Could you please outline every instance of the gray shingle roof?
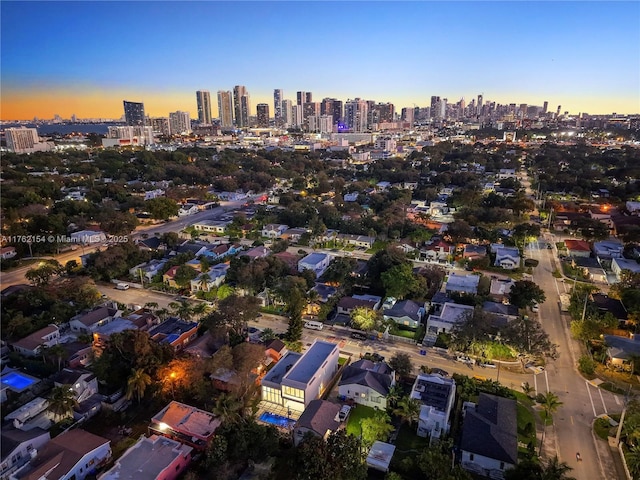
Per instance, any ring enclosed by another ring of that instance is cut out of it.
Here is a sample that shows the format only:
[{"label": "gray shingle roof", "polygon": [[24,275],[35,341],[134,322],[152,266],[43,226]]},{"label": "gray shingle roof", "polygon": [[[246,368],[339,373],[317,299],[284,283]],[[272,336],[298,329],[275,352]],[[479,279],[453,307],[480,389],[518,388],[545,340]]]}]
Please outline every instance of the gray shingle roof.
[{"label": "gray shingle roof", "polygon": [[342,405],[318,399],[310,402],[296,423],[296,427],[302,427],[307,428],[321,435],[325,434],[327,430],[336,431],[340,425],[340,422],[336,422],[335,418],[340,410]]},{"label": "gray shingle roof", "polygon": [[517,435],[517,408],[515,400],[499,397],[481,392],[476,408],[467,410],[464,420],[460,447],[463,450],[497,460],[516,465],[518,444]]}]

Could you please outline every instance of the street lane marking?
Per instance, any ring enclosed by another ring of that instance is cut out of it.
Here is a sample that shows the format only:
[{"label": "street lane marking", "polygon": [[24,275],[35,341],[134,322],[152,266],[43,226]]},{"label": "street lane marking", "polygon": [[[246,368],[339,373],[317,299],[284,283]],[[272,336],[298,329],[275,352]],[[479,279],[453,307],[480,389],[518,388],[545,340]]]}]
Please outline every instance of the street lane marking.
[{"label": "street lane marking", "polygon": [[599,388],[598,387],[598,392],[599,392],[605,414],[609,413],[607,411],[607,410],[605,402],[602,394],[602,390]]},{"label": "street lane marking", "polygon": [[548,377],[546,369],[545,372],[544,370],[546,384],[547,392],[548,394],[550,391]]},{"label": "street lane marking", "polygon": [[570,416],[571,424],[574,425],[574,420],[573,416]]},{"label": "street lane marking", "polygon": [[614,395],[614,400],[615,398],[616,403],[618,406],[622,405],[620,401],[618,396],[616,395]]},{"label": "street lane marking", "polygon": [[597,417],[597,413],[596,412],[595,407],[590,390],[589,383],[590,382],[585,381],[585,385],[589,396],[593,412],[594,417]]},{"label": "street lane marking", "polygon": [[533,375],[534,385],[534,390],[537,397],[538,394],[537,383],[537,379],[535,374]]}]

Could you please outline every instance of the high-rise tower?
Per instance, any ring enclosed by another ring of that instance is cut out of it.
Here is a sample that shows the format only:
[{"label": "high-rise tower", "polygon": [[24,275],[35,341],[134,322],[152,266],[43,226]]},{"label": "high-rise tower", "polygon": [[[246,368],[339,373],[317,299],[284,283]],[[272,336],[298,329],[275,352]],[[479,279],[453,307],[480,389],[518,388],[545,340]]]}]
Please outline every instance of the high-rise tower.
[{"label": "high-rise tower", "polygon": [[238,85],[234,87],[233,96],[235,115],[235,124],[239,127],[249,127],[250,98],[245,86]]},{"label": "high-rise tower", "polygon": [[274,118],[276,126],[281,126],[283,122],[282,119],[283,115],[282,114],[282,101],[283,93],[282,89],[274,89]]},{"label": "high-rise tower", "polygon": [[257,126],[261,128],[265,128],[269,127],[269,105],[265,103],[258,103],[257,106]]},{"label": "high-rise tower", "polygon": [[197,106],[199,123],[202,124],[211,125],[212,119],[211,111],[211,107],[210,92],[205,90],[200,91],[196,91]]},{"label": "high-rise tower", "polygon": [[145,120],[144,104],[137,102],[132,102],[124,100],[123,103],[124,107],[125,119],[127,125],[132,126],[145,126],[146,121]]},{"label": "high-rise tower", "polygon": [[232,91],[218,91],[218,114],[220,122],[221,127],[225,128],[229,128],[233,126],[233,114]]}]

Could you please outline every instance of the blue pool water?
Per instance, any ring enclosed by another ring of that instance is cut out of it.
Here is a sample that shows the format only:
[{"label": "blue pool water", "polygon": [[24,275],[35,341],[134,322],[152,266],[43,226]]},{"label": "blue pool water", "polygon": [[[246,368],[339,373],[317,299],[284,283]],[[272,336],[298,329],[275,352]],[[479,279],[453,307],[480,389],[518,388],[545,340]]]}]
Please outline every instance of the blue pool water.
[{"label": "blue pool water", "polygon": [[282,428],[291,428],[295,425],[296,421],[279,415],[268,412],[265,412],[260,415],[259,420]]},{"label": "blue pool water", "polygon": [[19,372],[11,372],[1,378],[1,383],[13,389],[18,391],[23,390],[27,388],[36,383],[36,380],[26,376],[21,375]]}]

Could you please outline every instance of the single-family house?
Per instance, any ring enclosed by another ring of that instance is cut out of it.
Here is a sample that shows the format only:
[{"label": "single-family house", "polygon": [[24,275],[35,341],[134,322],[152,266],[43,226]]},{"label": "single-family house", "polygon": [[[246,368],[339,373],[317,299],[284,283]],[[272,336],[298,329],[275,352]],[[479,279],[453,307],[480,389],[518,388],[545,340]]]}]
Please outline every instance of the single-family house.
[{"label": "single-family house", "polygon": [[261,380],[261,390],[262,400],[299,412],[302,412],[311,401],[321,397],[338,371],[339,348],[337,344],[316,339],[304,354],[289,351],[281,359]]},{"label": "single-family house", "polygon": [[261,246],[257,246],[245,251],[240,254],[241,257],[249,257],[250,259],[263,258],[267,257],[272,252],[266,247],[262,245]]},{"label": "single-family house", "polygon": [[204,220],[203,220],[197,222],[192,225],[193,228],[199,231],[210,233],[219,234],[224,234],[229,224],[231,224],[231,221]]},{"label": "single-family house", "polygon": [[167,343],[173,347],[177,351],[181,351],[191,342],[196,338],[198,326],[197,322],[187,322],[175,317],[169,317],[167,320],[149,330],[149,334],[152,339],[160,343]]},{"label": "single-family house", "polygon": [[624,204],[628,212],[632,215],[640,215],[640,201],[628,201]]},{"label": "single-family house", "polygon": [[603,241],[594,242],[593,247],[594,253],[597,259],[601,261],[602,260],[616,258],[623,258],[624,243],[614,240],[605,240]]},{"label": "single-family house", "polygon": [[499,278],[495,277],[497,278],[492,278],[490,286],[490,295],[494,301],[503,303],[508,302],[511,289],[515,284],[514,280],[510,278]]},{"label": "single-family house", "polygon": [[507,270],[513,270],[519,268],[521,260],[520,253],[519,249],[514,247],[503,247],[497,249],[495,253],[496,256],[494,264],[495,265]]},{"label": "single-family house", "polygon": [[333,286],[327,284],[321,283],[316,283],[312,289],[312,290],[316,292],[318,297],[318,302],[325,303],[336,294],[337,288]]},{"label": "single-family house", "polygon": [[305,228],[289,228],[280,235],[283,240],[287,240],[292,243],[297,243],[305,233],[306,234],[311,232]]},{"label": "single-family house", "polygon": [[344,202],[355,202],[358,200],[359,192],[355,191],[356,192],[352,192],[344,194],[343,198]]},{"label": "single-family house", "polygon": [[36,427],[27,431],[11,427],[3,427],[0,433],[0,444],[1,448],[0,467],[0,480],[8,480],[10,475],[25,464],[31,459],[31,455],[37,453],[50,439],[50,433],[42,428]]},{"label": "single-family house", "polygon": [[298,262],[298,272],[302,272],[305,270],[310,270],[315,273],[316,277],[320,277],[328,267],[333,258],[333,257],[327,254],[323,253],[314,252],[309,254],[303,258]]},{"label": "single-family house", "polygon": [[70,320],[69,323],[71,330],[75,332],[86,333],[93,333],[100,327],[112,321],[113,319],[121,316],[123,312],[115,308],[111,308],[106,306],[100,306],[87,313],[77,315]]},{"label": "single-family house", "polygon": [[297,267],[300,256],[286,251],[276,253],[272,255],[277,258],[287,265],[288,269],[292,272],[297,272]]},{"label": "single-family house", "polygon": [[186,203],[188,204],[181,205],[178,211],[178,216],[181,217],[189,216],[198,213],[199,210],[197,205]]},{"label": "single-family house", "polygon": [[335,238],[337,241],[347,245],[352,245],[359,248],[363,248],[368,249],[372,248],[375,242],[375,237],[367,236],[363,235],[343,234],[337,234]]},{"label": "single-family house", "polygon": [[141,276],[149,282],[151,282],[154,276],[158,274],[167,261],[166,259],[156,260],[158,259],[153,259],[148,262],[141,264],[137,265],[129,270],[129,274],[133,276],[137,279]]},{"label": "single-family house", "polygon": [[179,288],[176,282],[175,281],[175,276],[180,266],[179,265],[175,265],[168,269],[163,275],[163,283],[164,283],[170,287],[177,288]]},{"label": "single-family house", "polygon": [[207,259],[214,260],[219,260],[226,257],[235,255],[242,250],[242,246],[238,244],[225,243],[216,246],[212,248],[207,249],[203,254]]},{"label": "single-family house", "polygon": [[203,453],[214,437],[215,432],[221,424],[221,420],[214,414],[176,401],[172,401],[158,413],[152,417],[149,427],[149,433],[172,439],[189,446],[198,451]]},{"label": "single-family house", "polygon": [[13,350],[25,356],[34,357],[39,355],[43,346],[46,347],[51,347],[58,344],[60,340],[60,335],[59,328],[55,325],[49,325],[25,337],[10,344]]},{"label": "single-family house", "polygon": [[519,317],[519,312],[518,307],[509,304],[505,304],[501,302],[485,301],[482,305],[482,311],[492,316],[492,325],[497,328],[503,327]]},{"label": "single-family house", "polygon": [[164,436],[152,435],[148,437],[142,437],[117,460],[112,468],[98,476],[98,480],[176,480],[184,472],[191,462],[193,448]]},{"label": "single-family house", "polygon": [[628,312],[621,300],[612,298],[605,294],[601,293],[591,293],[591,300],[598,310],[602,315],[611,314],[621,324],[625,324],[628,320]]},{"label": "single-family house", "polygon": [[620,281],[622,278],[622,273],[625,269],[633,273],[640,273],[640,264],[636,260],[632,260],[620,258],[612,258],[611,269],[616,276],[617,281]]},{"label": "single-family house", "polygon": [[594,282],[607,283],[607,274],[597,258],[576,256],[578,257],[570,257],[573,268],[581,269],[584,276]]},{"label": "single-family house", "polygon": [[60,344],[66,352],[64,365],[70,368],[78,368],[85,367],[91,363],[93,359],[93,347],[91,342],[85,343],[78,341],[73,341]]},{"label": "single-family house", "polygon": [[444,263],[449,261],[450,257],[455,253],[455,246],[440,239],[436,239],[420,249],[420,259],[432,262]]},{"label": "single-family house", "polygon": [[333,432],[337,431],[341,427],[341,422],[337,420],[338,414],[341,408],[341,405],[321,399],[311,400],[305,409],[294,425],[293,436],[294,445],[299,445],[307,435],[313,435],[325,439]]},{"label": "single-family house", "polygon": [[515,466],[518,458],[517,413],[516,400],[496,396],[485,393],[480,393],[477,404],[472,404],[465,410],[460,444],[461,456],[461,465],[464,469],[480,476],[494,478],[503,478],[504,471]]},{"label": "single-family house", "polygon": [[71,242],[75,244],[86,244],[84,245],[107,242],[107,238],[105,233],[101,231],[89,230],[85,230],[81,231],[70,233]]},{"label": "single-family house", "polygon": [[201,263],[199,259],[194,258],[184,263],[184,265],[193,268],[196,272],[201,273],[202,269],[202,267]]},{"label": "single-family house", "polygon": [[208,292],[213,288],[218,287],[223,283],[226,277],[226,274],[230,266],[229,264],[223,263],[212,266],[207,272],[206,272],[191,280],[190,283],[191,292],[203,291]]},{"label": "single-family house", "polygon": [[384,409],[387,407],[387,396],[392,388],[395,384],[395,373],[386,363],[382,362],[375,363],[366,359],[361,359],[345,367],[339,383],[339,397],[352,400],[356,403],[370,407]]},{"label": "single-family house", "polygon": [[410,398],[418,400],[421,404],[417,432],[419,436],[425,437],[429,436],[433,439],[439,438],[444,434],[448,433],[449,427],[450,416],[455,398],[455,393],[456,385],[454,380],[450,378],[445,378],[439,375],[435,375],[419,374],[414,383],[410,394]]},{"label": "single-family house", "polygon": [[572,240],[568,239],[564,241],[569,257],[589,257],[591,254],[591,249],[589,244],[590,243],[582,240]]},{"label": "single-family house", "polygon": [[625,369],[629,369],[633,358],[640,356],[640,334],[635,334],[630,338],[613,335],[604,335],[605,343],[607,347],[607,351],[608,363],[618,368]]},{"label": "single-family house", "polygon": [[385,320],[393,320],[398,325],[402,325],[411,328],[418,328],[421,323],[425,313],[424,305],[418,303],[412,300],[402,300],[397,302],[390,308],[383,311],[383,316]]},{"label": "single-family house", "polygon": [[357,307],[364,307],[372,309],[377,309],[377,305],[379,305],[379,301],[377,302],[374,300],[369,299],[355,298],[355,296],[347,296],[340,299],[337,305],[337,313],[344,315],[350,315],[353,310]]},{"label": "single-family house", "polygon": [[263,227],[261,234],[263,238],[264,237],[271,239],[276,239],[281,238],[282,234],[289,228],[287,225],[279,224],[268,224]]},{"label": "single-family house", "polygon": [[17,251],[16,251],[15,247],[9,246],[5,247],[0,248],[0,259],[5,260],[11,259],[17,255]]},{"label": "single-family house", "polygon": [[159,237],[150,237],[146,239],[140,239],[136,240],[136,244],[140,250],[147,251],[153,251],[153,252],[166,249],[166,246]]},{"label": "single-family house", "polygon": [[478,285],[479,285],[480,276],[471,274],[467,275],[458,274],[452,271],[448,276],[445,287],[445,292],[449,294],[454,292],[466,294],[477,294]]},{"label": "single-family house", "polygon": [[98,392],[98,383],[96,375],[91,372],[83,370],[76,370],[68,368],[65,368],[53,376],[53,382],[56,387],[67,386],[73,393],[74,398],[76,402],[81,403]]},{"label": "single-family house", "polygon": [[463,251],[463,258],[470,261],[478,260],[486,257],[487,253],[487,247],[484,245],[465,244]]},{"label": "single-family house", "polygon": [[68,430],[47,442],[28,463],[9,476],[10,480],[37,480],[70,479],[81,480],[90,475],[95,475],[99,468],[106,464],[111,456],[110,440],[93,434],[81,429]]},{"label": "single-family house", "polygon": [[433,345],[439,333],[449,333],[458,324],[467,320],[473,313],[475,307],[466,305],[450,302],[446,302],[438,314],[432,314],[427,317],[426,328],[427,332],[423,341],[423,345]]},{"label": "single-family house", "polygon": [[288,351],[285,344],[279,338],[275,338],[268,341],[265,345],[265,356],[275,362],[278,362]]}]

